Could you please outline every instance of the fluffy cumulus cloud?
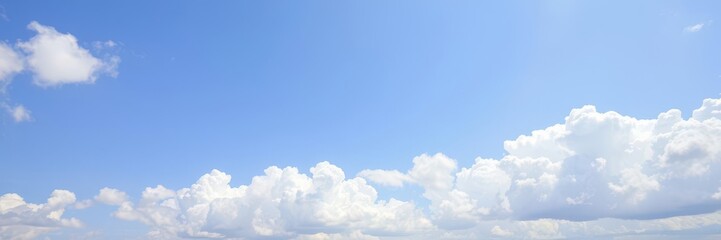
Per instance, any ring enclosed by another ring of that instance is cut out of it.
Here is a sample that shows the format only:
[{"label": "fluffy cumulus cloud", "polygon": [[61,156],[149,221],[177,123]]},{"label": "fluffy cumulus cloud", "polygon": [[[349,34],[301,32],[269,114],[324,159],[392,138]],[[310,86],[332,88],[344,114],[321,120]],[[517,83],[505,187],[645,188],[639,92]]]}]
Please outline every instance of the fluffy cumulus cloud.
[{"label": "fluffy cumulus cloud", "polygon": [[[32,72],[34,85],[44,87],[57,86],[65,84],[92,83],[101,75],[105,75],[113,77],[117,76],[117,69],[120,59],[117,55],[105,54],[101,57],[93,55],[90,50],[82,47],[75,36],[69,33],[63,33],[50,26],[43,25],[34,21],[29,24],[28,28],[36,33],[34,37],[26,41],[20,41],[14,46],[0,41],[0,94],[5,94],[5,90],[15,75],[24,71]],[[20,105],[11,109],[7,108],[10,114],[16,122],[20,122],[30,120],[29,110]],[[93,45],[96,52],[103,52],[118,46],[114,41],[95,42]],[[4,100],[1,105],[9,105]]]},{"label": "fluffy cumulus cloud", "polygon": [[59,32],[52,27],[43,25],[33,21],[28,26],[29,29],[35,31],[36,35],[28,41],[19,43],[18,46],[27,54],[26,59],[29,68],[34,73],[35,79],[34,83],[40,86],[53,86],[71,83],[93,83],[100,73],[108,73],[113,77],[116,73],[116,68],[120,58],[114,57],[104,60],[99,59],[94,56],[86,49],[79,46],[77,40],[73,35]]},{"label": "fluffy cumulus cloud", "polygon": [[720,216],[716,213],[721,207],[721,99],[705,99],[701,108],[694,110],[691,118],[683,119],[680,111],[675,109],[659,114],[656,119],[638,119],[613,112],[598,112],[592,105],[572,110],[563,122],[504,143],[507,154],[501,159],[478,158],[472,166],[457,169],[455,161],[441,154],[420,156],[414,159],[414,167],[400,177],[397,170],[367,170],[358,175],[381,185],[401,185],[391,183],[399,181],[418,184],[425,189],[423,196],[430,200],[430,217],[436,226],[448,230],[476,228],[482,222],[510,219],[525,226],[489,226],[487,231],[499,237],[514,233],[509,229],[530,229],[526,237],[554,237],[560,223],[597,220],[606,218],[635,220],[659,219],[692,214],[708,214],[711,219]]},{"label": "fluffy cumulus cloud", "polygon": [[[613,112],[599,112],[592,105],[573,109],[563,122],[505,142],[506,155],[500,159],[478,158],[470,166],[462,167],[453,159],[443,154],[423,154],[412,159],[413,167],[407,170],[363,170],[354,178],[348,178],[342,169],[327,162],[317,163],[307,175],[292,167],[268,167],[263,175],[254,177],[248,185],[230,186],[231,175],[213,169],[187,188],[169,189],[161,185],[146,188],[135,202],[121,189],[102,188],[93,201],[118,207],[112,215],[119,219],[139,222],[151,227],[147,237],[154,239],[183,238],[235,238],[248,239],[271,238],[294,239],[394,239],[581,238],[646,237],[721,232],[721,99],[707,99],[685,120],[679,110],[670,110],[653,119],[638,119]],[[61,218],[63,207],[76,201],[69,191],[56,191],[46,205],[27,204],[16,194],[5,194],[0,201],[0,225],[4,234],[24,233],[32,227],[36,235],[44,229],[79,225],[78,220]],[[392,198],[380,199],[375,188],[365,181],[395,190],[414,184],[423,189],[421,197],[429,200],[420,205]]]},{"label": "fluffy cumulus cloud", "polygon": [[106,187],[106,188],[101,189],[99,193],[94,199],[99,202],[104,204],[111,205],[120,205],[127,201],[129,199],[128,198],[127,194],[123,192],[116,189]]},{"label": "fluffy cumulus cloud", "polygon": [[[72,83],[93,83],[99,75],[105,74],[115,78],[117,74],[117,67],[120,61],[119,56],[106,54],[103,58],[96,57],[87,49],[80,46],[76,37],[69,33],[58,32],[55,28],[34,21],[28,24],[28,28],[37,34],[27,41],[18,41],[17,49],[5,43],[0,43],[0,84],[6,85],[14,75],[24,70],[28,70],[34,74],[34,83],[39,86],[55,86]],[[106,41],[93,43],[96,50],[105,50],[118,46],[114,41]]]},{"label": "fluffy cumulus cloud", "polygon": [[27,203],[20,195],[14,193],[10,193],[0,196],[0,239],[34,239],[42,234],[54,231],[64,227],[71,227],[75,228],[83,226],[81,222],[74,218],[63,218],[62,216],[66,208],[76,202],[75,194],[66,190],[54,190],[46,203],[40,204]]},{"label": "fluffy cumulus cloud", "polygon": [[431,223],[413,203],[393,199],[379,200],[375,189],[367,184],[363,178],[347,179],[341,169],[327,162],[322,162],[310,169],[311,177],[301,173],[295,168],[290,167],[284,168],[272,167],[265,169],[265,175],[254,177],[249,185],[234,187],[230,185],[231,176],[216,169],[206,174],[190,187],[177,190],[168,189],[160,185],[146,188],[138,202],[125,200],[125,194],[113,189],[103,189],[96,199],[103,202],[120,206],[112,215],[123,220],[138,221],[150,226],[153,230],[147,235],[153,238],[190,237],[221,238],[241,237],[254,238],[268,237],[310,239],[371,239],[375,236],[408,235],[432,228]]}]

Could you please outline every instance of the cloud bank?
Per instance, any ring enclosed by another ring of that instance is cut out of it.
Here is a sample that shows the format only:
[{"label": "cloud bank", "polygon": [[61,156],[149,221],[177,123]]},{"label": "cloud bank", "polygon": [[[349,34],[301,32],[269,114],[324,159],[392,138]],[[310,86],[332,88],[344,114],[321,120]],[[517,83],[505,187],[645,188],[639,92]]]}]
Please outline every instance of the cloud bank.
[{"label": "cloud bank", "polygon": [[[378,169],[361,171],[355,178],[347,178],[343,170],[327,162],[322,162],[310,169],[311,176],[300,173],[295,167],[265,169],[265,175],[254,177],[249,185],[229,186],[231,176],[216,169],[203,176],[191,187],[175,190],[159,186],[146,188],[138,202],[132,202],[123,191],[103,188],[96,199],[107,204],[120,206],[113,215],[119,219],[141,222],[151,227],[150,238],[186,237],[230,238],[258,238],[269,237],[311,239],[356,238],[484,238],[495,237],[518,238],[549,238],[681,233],[702,228],[721,229],[721,121],[721,99],[708,99],[685,120],[679,110],[673,109],[660,114],[654,119],[638,119],[613,112],[598,112],[593,105],[572,110],[563,122],[504,143],[507,154],[501,159],[477,158],[472,166],[459,167],[456,161],[441,153],[432,155],[424,154],[413,158],[413,167],[407,171]],[[366,181],[383,187],[402,188],[409,185],[418,185],[424,190],[422,197],[430,201],[427,207],[406,201],[378,199],[376,189]]]},{"label": "cloud bank", "polygon": [[[351,178],[340,168],[328,162],[317,163],[306,175],[293,167],[268,167],[263,175],[254,177],[248,185],[230,186],[231,175],[215,169],[202,176],[193,185],[179,189],[169,189],[161,185],[146,188],[137,201],[119,189],[102,188],[93,201],[118,207],[112,214],[115,218],[143,223],[151,229],[146,236],[150,239],[209,238],[353,239],[380,239],[573,238],[632,236],[666,236],[721,232],[721,112],[721,99],[707,99],[686,120],[676,108],[662,113],[653,119],[638,119],[613,112],[599,112],[592,105],[573,109],[563,122],[505,142],[506,155],[500,159],[477,158],[473,165],[462,167],[453,159],[441,153],[420,155],[413,159],[413,168],[406,170],[364,170]],[[28,238],[63,227],[79,227],[79,220],[61,218],[65,207],[75,202],[75,196],[66,190],[56,190],[46,204],[27,204],[16,194],[5,194],[0,199],[0,226],[4,238]],[[399,190],[412,185],[422,187],[426,205],[394,198],[380,199],[375,186]],[[74,206],[89,207],[93,202],[81,201]]]},{"label": "cloud bank", "polygon": [[408,178],[399,177],[396,170],[381,170],[363,171],[358,176],[368,176],[368,172],[374,173],[368,180],[381,185],[392,185],[390,179],[405,179],[409,183],[417,183],[425,189],[424,197],[432,201],[430,208],[433,220],[441,227],[450,222],[454,224],[446,228],[461,228],[474,225],[478,220],[501,219],[533,220],[547,218],[581,221],[603,218],[638,219],[651,219],[713,212],[721,208],[718,191],[721,181],[721,99],[706,99],[701,108],[695,110],[691,118],[684,120],[680,111],[675,109],[659,114],[658,119],[637,119],[614,112],[599,113],[592,105],[572,110],[563,123],[546,128],[504,143],[507,155],[500,159],[478,158],[472,166],[458,170],[455,161],[441,154],[420,156],[413,160],[415,166],[404,175]]},{"label": "cloud bank", "polygon": [[127,200],[124,193],[114,189],[103,189],[96,198],[102,202],[120,206],[113,216],[124,220],[139,221],[152,227],[149,236],[160,238],[179,236],[184,237],[207,237],[211,238],[248,237],[254,238],[267,237],[320,237],[313,234],[332,234],[324,237],[339,236],[361,236],[360,230],[377,235],[406,235],[433,228],[431,223],[413,203],[391,199],[387,201],[378,199],[376,190],[370,186],[361,178],[346,179],[344,172],[339,168],[327,162],[322,162],[310,169],[311,177],[301,173],[295,168],[291,167],[284,168],[270,167],[265,170],[265,175],[254,177],[249,185],[234,187],[228,185],[232,177],[216,169],[203,176],[192,186],[178,190],[170,190],[161,185],[146,188],[138,202],[134,203]]}]

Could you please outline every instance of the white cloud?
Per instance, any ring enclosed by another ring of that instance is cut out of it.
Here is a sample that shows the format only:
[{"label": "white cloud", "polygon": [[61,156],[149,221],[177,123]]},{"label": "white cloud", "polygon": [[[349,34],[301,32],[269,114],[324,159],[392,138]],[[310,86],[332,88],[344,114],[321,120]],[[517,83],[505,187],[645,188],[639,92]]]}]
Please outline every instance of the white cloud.
[{"label": "white cloud", "polygon": [[[376,183],[383,185],[402,185],[403,182],[416,183],[425,189],[423,196],[431,201],[432,218],[438,224],[445,224],[447,228],[454,228],[465,227],[472,224],[477,214],[483,214],[484,209],[473,209],[473,203],[469,199],[466,193],[452,190],[454,178],[451,174],[456,170],[457,166],[456,161],[440,153],[433,155],[423,154],[413,159],[414,166],[406,174],[402,174],[398,171],[372,170],[364,170],[358,175]],[[399,181],[397,184],[392,181]],[[381,174],[386,176],[379,177]]]},{"label": "white cloud", "polygon": [[416,183],[422,186],[426,190],[422,195],[432,202],[430,207],[433,211],[434,215],[432,216],[438,223],[447,224],[449,228],[453,228],[470,225],[477,214],[485,214],[486,209],[473,209],[474,203],[470,202],[467,193],[459,191],[452,191],[454,178],[451,174],[457,169],[457,162],[440,153],[433,155],[423,154],[413,159],[414,167],[404,174],[396,170],[389,171],[385,170],[363,170],[357,175],[379,185],[399,187],[405,183]]},{"label": "white cloud", "polygon": [[627,200],[635,204],[644,200],[650,191],[658,191],[660,187],[659,183],[657,180],[642,173],[639,165],[638,167],[625,169],[620,172],[620,176],[619,178],[620,184],[608,183],[609,189],[613,191],[613,193],[617,194],[630,195]]},{"label": "white cloud", "polygon": [[78,201],[72,206],[76,209],[85,209],[90,207],[93,206],[94,203],[93,200],[89,199],[85,199],[85,200]]},{"label": "white cloud", "polygon": [[[589,221],[573,221],[553,219],[544,219],[517,221],[511,220],[490,220],[480,222],[472,228],[468,229],[451,231],[445,230],[435,234],[439,236],[456,236],[444,238],[467,239],[471,238],[476,239],[503,238],[518,239],[559,239],[563,238],[576,239],[615,239],[619,237],[625,237],[629,239],[635,239],[647,236],[657,236],[653,239],[671,236],[681,236],[673,239],[686,239],[690,236],[703,236],[708,233],[709,229],[719,229],[721,225],[721,211],[705,214],[645,220],[629,220],[606,218]],[[427,239],[437,239],[442,237],[428,237]]]},{"label": "white cloud", "polygon": [[702,121],[713,118],[721,119],[721,99],[705,99],[701,107],[693,111],[692,118],[698,121]]},{"label": "white cloud", "polygon": [[364,170],[357,174],[358,176],[380,185],[386,186],[397,187],[402,187],[405,183],[413,181],[409,176],[396,170],[386,171],[388,170]]},{"label": "white cloud", "polygon": [[14,193],[8,193],[0,196],[0,239],[33,239],[42,234],[57,230],[64,227],[81,227],[82,223],[78,220],[74,218],[63,218],[62,216],[66,207],[71,206],[76,200],[74,193],[64,190],[54,190],[45,204],[38,204],[26,203],[22,197]]},{"label": "white cloud", "polygon": [[[92,55],[89,50],[80,46],[77,39],[72,34],[59,32],[53,27],[42,25],[34,21],[27,25],[29,29],[35,31],[36,35],[27,41],[19,41],[17,46],[22,52],[17,51],[7,44],[0,42],[0,94],[4,94],[6,86],[10,84],[13,76],[27,69],[34,74],[34,84],[44,87],[75,83],[93,83],[99,75],[118,76],[117,68],[121,60],[118,56],[106,54],[102,59]],[[0,100],[0,105],[4,106],[16,121],[19,122],[31,120],[30,112],[21,105],[12,108],[8,107],[6,102]],[[98,52],[116,47],[117,43],[109,40],[104,42],[97,42],[93,44]]]},{"label": "white cloud", "polygon": [[109,48],[113,48],[117,46],[117,43],[111,40],[106,40],[108,41],[97,41],[93,42],[93,46],[94,48],[99,50]]},{"label": "white cloud", "polygon": [[427,190],[432,192],[426,194],[434,194],[437,192],[449,190],[453,185],[453,177],[448,174],[456,170],[457,166],[456,161],[447,157],[441,153],[438,153],[432,156],[424,154],[413,159],[414,167],[408,172],[408,176],[417,182]]},{"label": "white cloud", "polygon": [[491,229],[491,234],[496,236],[505,237],[512,236],[513,234],[514,233],[506,230],[497,225]]},{"label": "white cloud", "polygon": [[[119,207],[114,216],[121,219],[141,222],[151,227],[150,238],[178,237],[228,238],[365,239],[393,237],[413,239],[478,239],[500,237],[545,239],[552,238],[574,238],[686,234],[711,228],[721,229],[721,187],[721,118],[718,111],[721,105],[721,99],[707,99],[691,118],[683,119],[681,111],[673,109],[660,114],[654,119],[638,119],[613,112],[598,112],[593,105],[572,110],[563,122],[504,143],[507,154],[500,159],[477,158],[470,167],[459,167],[456,161],[440,153],[433,155],[423,154],[413,159],[413,167],[404,173],[398,170],[365,170],[348,180],[340,168],[326,162],[317,164],[308,176],[291,167],[266,169],[264,175],[254,177],[249,185],[229,186],[230,176],[215,169],[190,186],[176,191],[160,186],[146,188],[138,202],[131,202],[124,192],[106,187],[95,199]],[[380,185],[398,188],[410,184],[416,184],[424,189],[422,196],[429,200],[427,210],[399,199],[379,200],[375,189],[366,183],[365,179]]]},{"label": "white cloud", "polygon": [[721,188],[719,188],[718,191],[712,194],[711,197],[716,200],[721,200]]},{"label": "white cloud", "polygon": [[33,120],[30,114],[30,111],[25,108],[24,106],[20,105],[13,107],[6,107],[15,122],[21,122]]},{"label": "white cloud", "polygon": [[96,195],[94,199],[99,202],[104,204],[111,205],[120,205],[128,200],[127,194],[123,192],[116,189],[108,188],[107,187],[100,190],[98,195]]},{"label": "white cloud", "polygon": [[[492,219],[564,219],[573,221],[606,218],[641,219],[714,212],[721,207],[713,198],[721,178],[721,99],[706,99],[702,107],[694,111],[693,117],[684,121],[679,110],[671,110],[661,114],[655,119],[638,119],[612,112],[600,113],[592,105],[572,110],[563,123],[532,132],[531,136],[521,136],[504,144],[508,154],[500,159],[478,159],[471,167],[455,172],[455,161],[442,155],[431,156],[423,155],[414,160],[414,167],[406,175],[412,179],[404,181],[417,183],[425,189],[424,197],[431,201],[430,209],[434,222],[440,227],[448,229],[472,227],[480,221]],[[695,209],[691,213],[680,209]]]},{"label": "white cloud", "polygon": [[71,83],[93,83],[99,74],[104,73],[114,73],[118,61],[116,57],[115,60],[104,61],[93,56],[88,50],[83,48],[78,45],[77,40],[73,35],[61,33],[57,31],[53,27],[42,25],[34,21],[27,26],[38,34],[26,42],[22,42],[17,45],[28,54],[26,62],[35,75],[35,79],[34,83],[40,86],[53,86]]},{"label": "white cloud", "polygon": [[519,222],[522,227],[527,229],[526,235],[533,239],[549,239],[553,238],[558,239],[563,237],[559,230],[559,221],[551,219],[541,219],[534,221],[529,221]]},{"label": "white cloud", "polygon": [[364,234],[359,231],[353,231],[353,232],[341,234],[336,233],[332,234],[323,233],[307,234],[301,235],[293,239],[300,240],[376,240],[380,238]]},{"label": "white cloud", "polygon": [[[333,238],[334,234],[393,235],[414,233],[432,227],[430,222],[414,204],[393,199],[386,201],[377,199],[377,192],[361,178],[346,179],[343,170],[326,162],[321,162],[311,169],[312,177],[302,174],[295,168],[289,167],[282,169],[275,167],[266,168],[265,175],[254,177],[250,185],[235,187],[229,186],[231,176],[215,169],[203,176],[192,186],[175,191],[161,186],[146,188],[141,199],[136,204],[125,200],[114,214],[118,218],[131,221],[138,221],[150,226],[152,230],[148,235],[153,238],[172,237],[246,237],[250,238],[273,237]],[[120,193],[113,191],[113,196]],[[114,204],[118,201],[107,201]]]},{"label": "white cloud", "polygon": [[4,43],[0,42],[0,90],[4,90],[5,84],[6,86],[12,76],[22,71],[24,67],[23,64],[23,60],[19,54],[11,47]]},{"label": "white cloud", "polygon": [[684,30],[686,32],[691,32],[691,33],[700,31],[704,27],[704,23],[700,23],[696,24],[693,25],[685,27]]}]

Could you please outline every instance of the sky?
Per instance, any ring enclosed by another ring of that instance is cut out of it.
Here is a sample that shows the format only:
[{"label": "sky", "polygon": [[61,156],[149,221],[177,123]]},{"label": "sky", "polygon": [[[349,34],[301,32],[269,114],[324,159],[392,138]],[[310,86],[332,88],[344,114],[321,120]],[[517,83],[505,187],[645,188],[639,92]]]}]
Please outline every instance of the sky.
[{"label": "sky", "polygon": [[0,1],[0,239],[490,239],[616,238],[621,239],[712,239],[721,237],[721,33],[721,3],[717,1],[544,1],[148,1]]}]

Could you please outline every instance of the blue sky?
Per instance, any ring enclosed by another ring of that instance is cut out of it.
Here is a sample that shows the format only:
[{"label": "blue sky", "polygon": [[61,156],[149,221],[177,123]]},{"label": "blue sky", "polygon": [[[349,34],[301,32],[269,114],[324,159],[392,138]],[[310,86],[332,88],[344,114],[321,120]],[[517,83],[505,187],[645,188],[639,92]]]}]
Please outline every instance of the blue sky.
[{"label": "blue sky", "polygon": [[[172,237],[201,236],[166,228],[143,217],[151,214],[140,209],[143,191],[159,184],[174,191],[190,186],[214,168],[233,176],[230,186],[248,185],[269,166],[294,167],[312,179],[311,167],[342,170],[349,185],[356,176],[377,192],[379,201],[393,198],[413,204],[419,213],[408,226],[423,226],[398,233],[359,225],[327,225],[310,230],[287,223],[269,234],[279,238],[331,236],[412,237],[465,236],[545,237],[606,236],[611,233],[579,233],[563,220],[590,220],[604,226],[644,224],[655,219],[704,213],[716,223],[681,233],[719,234],[719,203],[699,198],[672,207],[685,210],[669,211],[656,203],[668,189],[701,181],[696,192],[714,193],[721,184],[712,176],[721,158],[717,132],[721,87],[719,12],[721,3],[710,1],[521,2],[433,1],[315,1],[311,2],[189,1],[0,1],[0,51],[0,81],[3,85],[0,124],[0,194],[15,193],[29,203],[44,203],[55,189],[65,189],[75,194],[63,218],[75,218],[83,224],[48,223],[55,230],[38,236],[65,239],[91,232],[105,238],[137,238],[155,230]],[[615,200],[584,192],[584,188],[563,188],[563,175],[577,158],[618,168],[598,178],[606,191],[634,213],[574,213],[579,209],[549,204],[547,210],[523,210],[527,203],[513,199],[530,193],[518,192],[525,180],[543,182],[543,173],[558,178],[549,191],[569,205],[598,197],[596,205]],[[535,165],[528,171],[499,167],[513,186],[489,182],[492,194],[461,184],[460,170],[478,165],[477,157],[516,164],[514,157],[551,160],[546,169]],[[459,211],[443,212],[439,204],[454,199],[450,192],[464,192],[475,206],[467,219],[445,218],[466,216]],[[661,134],[656,120],[670,109],[679,109],[681,118],[673,133]],[[523,226],[559,220],[561,235],[534,235]],[[235,226],[212,236],[257,238],[268,232]],[[639,155],[616,153],[612,145],[623,141],[648,153]],[[488,195],[510,200],[510,212],[500,203],[481,204]],[[594,116],[591,125],[572,129],[574,117]],[[530,144],[511,140],[544,128]],[[230,219],[208,217],[203,231],[214,233],[212,224]],[[562,124],[566,135],[556,136],[546,127]],[[62,61],[47,60],[66,50],[74,54]],[[450,175],[449,188],[438,188],[444,180],[428,176]],[[437,174],[420,171],[427,162],[431,169],[449,169]],[[187,209],[182,208],[169,219],[187,218]],[[699,137],[692,141],[667,137],[688,135]],[[698,149],[702,157],[689,153],[673,149]],[[121,216],[123,202],[135,206]],[[438,222],[460,224],[447,229]],[[656,124],[650,127],[638,119],[648,119]],[[7,59],[20,59],[15,69]],[[123,192],[98,192],[105,187]],[[656,231],[664,233],[671,227],[662,226]],[[543,138],[557,140],[544,146]],[[316,165],[327,160],[333,167]],[[311,193],[323,192],[315,184]]]}]

